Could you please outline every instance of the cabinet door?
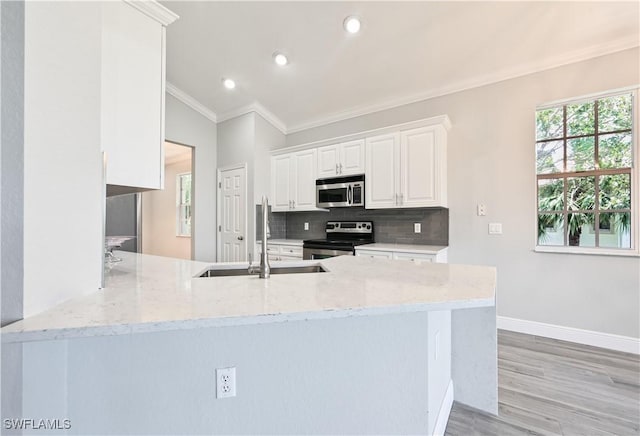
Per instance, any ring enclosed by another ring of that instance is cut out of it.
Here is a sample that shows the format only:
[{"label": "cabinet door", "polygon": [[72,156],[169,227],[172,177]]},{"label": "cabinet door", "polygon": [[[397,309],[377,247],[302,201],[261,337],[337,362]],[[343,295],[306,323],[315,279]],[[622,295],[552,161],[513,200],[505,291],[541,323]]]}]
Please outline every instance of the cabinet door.
[{"label": "cabinet door", "polygon": [[366,139],[365,166],[365,207],[370,209],[381,208],[393,208],[397,207],[397,197],[399,181],[399,154],[399,133],[390,134],[373,137]]},{"label": "cabinet door", "polygon": [[312,210],[316,210],[316,191],[315,186],[317,162],[316,158],[317,154],[316,149],[302,151],[295,153],[295,163],[293,185],[294,192],[292,198],[294,202],[293,207],[293,211]]},{"label": "cabinet door", "polygon": [[443,146],[438,144],[438,126],[414,129],[401,132],[401,174],[400,203],[401,207],[419,207],[444,206],[441,196],[444,166],[442,152]]},{"label": "cabinet door", "polygon": [[292,188],[293,164],[293,154],[286,154],[271,157],[271,203],[273,211],[285,211],[289,210],[292,198]]},{"label": "cabinet door", "polygon": [[335,177],[339,173],[340,153],[340,146],[336,144],[318,148],[317,155],[318,164],[317,167],[317,178]]},{"label": "cabinet door", "polygon": [[365,147],[364,140],[357,140],[341,144],[340,173],[342,175],[364,174],[365,170]]},{"label": "cabinet door", "polygon": [[161,24],[124,2],[106,2],[103,7],[102,68],[102,134],[103,148],[107,153],[107,184],[158,189],[164,188],[163,118],[164,114],[164,28]]}]

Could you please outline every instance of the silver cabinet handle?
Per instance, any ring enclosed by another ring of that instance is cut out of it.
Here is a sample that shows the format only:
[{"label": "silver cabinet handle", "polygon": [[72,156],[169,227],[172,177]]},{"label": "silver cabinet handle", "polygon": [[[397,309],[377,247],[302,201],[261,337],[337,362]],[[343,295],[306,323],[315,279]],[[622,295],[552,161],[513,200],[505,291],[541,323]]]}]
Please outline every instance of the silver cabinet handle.
[{"label": "silver cabinet handle", "polygon": [[288,203],[289,204],[289,208],[292,208],[292,202],[290,199]]},{"label": "silver cabinet handle", "polygon": [[292,201],[293,206],[294,210],[296,206],[295,202],[296,204],[295,200]]},{"label": "silver cabinet handle", "polygon": [[237,239],[241,241],[244,239],[243,236],[238,236]]},{"label": "silver cabinet handle", "polygon": [[340,170],[340,174],[344,173],[343,172],[343,168],[342,170],[343,165],[341,163],[339,164]]},{"label": "silver cabinet handle", "polygon": [[339,166],[336,162],[336,174],[339,174]]}]

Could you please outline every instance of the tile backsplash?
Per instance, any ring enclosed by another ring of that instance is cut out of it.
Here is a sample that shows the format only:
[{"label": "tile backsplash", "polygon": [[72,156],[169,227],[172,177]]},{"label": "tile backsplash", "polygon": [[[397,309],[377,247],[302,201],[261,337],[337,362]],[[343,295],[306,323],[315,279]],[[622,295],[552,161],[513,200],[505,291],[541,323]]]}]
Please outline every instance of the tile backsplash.
[{"label": "tile backsplash", "polygon": [[[325,225],[327,221],[372,221],[374,225],[374,237],[376,242],[435,245],[448,245],[449,229],[449,210],[445,208],[380,209],[348,208],[335,208],[328,211],[298,212],[282,212],[270,213],[270,227],[272,238],[303,239],[313,239],[325,237]],[[414,233],[414,223],[421,223],[421,233]],[[256,216],[260,217],[261,206],[257,205]],[[304,227],[305,222],[309,223],[309,230],[305,232]],[[261,235],[261,230],[259,224],[257,230],[258,239]]]}]

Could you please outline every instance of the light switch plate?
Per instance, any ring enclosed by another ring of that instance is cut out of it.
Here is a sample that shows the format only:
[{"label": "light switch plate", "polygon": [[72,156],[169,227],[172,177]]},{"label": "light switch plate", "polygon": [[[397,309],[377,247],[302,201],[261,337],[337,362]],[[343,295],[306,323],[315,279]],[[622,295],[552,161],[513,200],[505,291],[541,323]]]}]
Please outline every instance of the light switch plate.
[{"label": "light switch plate", "polygon": [[414,223],[414,233],[421,233],[421,223]]},{"label": "light switch plate", "polygon": [[497,235],[498,234],[502,234],[502,224],[500,223],[489,223],[489,234]]},{"label": "light switch plate", "polygon": [[306,222],[304,224],[304,230],[307,231],[309,230],[309,224],[310,223]]}]

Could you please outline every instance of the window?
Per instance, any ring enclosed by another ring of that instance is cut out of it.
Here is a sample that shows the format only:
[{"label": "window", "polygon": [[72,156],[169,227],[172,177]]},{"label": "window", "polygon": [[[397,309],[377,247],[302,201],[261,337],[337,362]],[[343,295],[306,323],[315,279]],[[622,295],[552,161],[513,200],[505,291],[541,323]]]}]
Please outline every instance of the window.
[{"label": "window", "polygon": [[177,174],[176,204],[177,206],[177,211],[176,215],[177,219],[177,236],[191,236],[191,204],[192,192],[191,173]]},{"label": "window", "polygon": [[586,247],[596,249],[633,249],[632,232],[636,230],[633,220],[637,220],[633,213],[638,194],[632,191],[633,182],[634,133],[633,93],[612,95],[540,108],[536,112],[537,246]]}]

